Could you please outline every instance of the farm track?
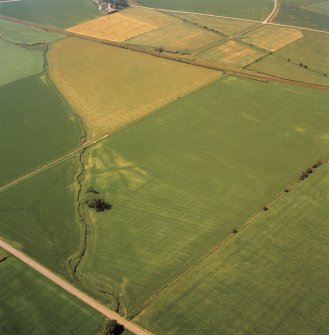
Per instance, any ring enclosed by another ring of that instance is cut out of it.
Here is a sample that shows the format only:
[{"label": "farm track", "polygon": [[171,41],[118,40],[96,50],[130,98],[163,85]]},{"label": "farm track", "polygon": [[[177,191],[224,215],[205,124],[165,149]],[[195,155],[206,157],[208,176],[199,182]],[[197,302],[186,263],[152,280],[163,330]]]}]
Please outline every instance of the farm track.
[{"label": "farm track", "polygon": [[[62,29],[51,26],[34,23],[6,16],[0,16],[0,19],[4,19],[10,21],[23,24],[40,29],[52,32],[56,32],[66,36],[84,39],[89,41],[111,46],[125,49],[146,54],[153,56],[183,63],[213,70],[223,72],[227,74],[233,75],[245,78],[271,82],[275,82],[302,87],[316,89],[329,92],[329,86],[327,86],[292,80],[280,77],[267,75],[258,74],[247,70],[244,71],[225,67],[214,66],[194,61],[184,60],[186,59],[177,58],[135,47],[122,43],[110,41],[77,33],[70,32]],[[295,27],[293,28],[304,29],[299,27]],[[255,22],[262,23],[259,20]],[[284,25],[275,24],[275,25],[284,26]]]},{"label": "farm track", "polygon": [[4,241],[0,240],[0,247],[23,262],[60,287],[69,293],[85,303],[109,319],[113,319],[117,320],[119,324],[123,325],[126,329],[132,332],[137,335],[150,335],[151,333],[139,326],[127,320],[120,315],[109,309],[90,297],[67,282],[52,272],[42,265],[26,255],[20,251],[14,248],[10,245]]},{"label": "farm track", "polygon": [[274,0],[274,7],[271,13],[264,19],[263,23],[265,24],[271,22],[277,15],[279,11],[280,4],[279,0]]},{"label": "farm track", "polygon": [[[214,246],[204,254],[179,275],[171,280],[156,292],[142,304],[139,308],[128,315],[131,320],[137,319],[141,312],[150,305],[169,289],[180,282],[184,277],[190,273],[195,270],[200,266],[212,255],[219,249],[234,238],[237,235],[251,224],[255,222],[270,209],[274,205],[282,199],[291,191],[296,187],[302,183],[307,182],[307,180],[298,180],[286,186],[285,190],[289,190],[287,194],[284,190],[277,194],[275,198],[269,203],[265,206],[266,210],[262,209],[255,213],[240,226],[236,228],[236,232],[229,235],[225,238],[221,240]],[[322,161],[324,165],[329,163],[329,156],[326,156]]]}]

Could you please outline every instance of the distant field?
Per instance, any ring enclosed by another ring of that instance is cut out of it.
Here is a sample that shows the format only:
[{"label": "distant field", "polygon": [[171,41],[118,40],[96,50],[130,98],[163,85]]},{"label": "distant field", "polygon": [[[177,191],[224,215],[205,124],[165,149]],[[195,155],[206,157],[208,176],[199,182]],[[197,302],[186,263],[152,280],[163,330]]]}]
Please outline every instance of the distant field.
[{"label": "distant field", "polygon": [[214,47],[204,51],[196,56],[197,60],[208,64],[217,65],[229,64],[230,65],[241,67],[245,66],[253,62],[257,59],[265,55],[265,52],[262,51],[235,40],[230,40],[226,42]]},{"label": "distant field", "polygon": [[287,335],[304,334],[325,335],[329,333],[328,313],[329,307],[329,296],[328,285],[329,269],[327,265],[328,246],[329,242],[328,217],[328,206],[329,170],[328,165],[322,167],[296,188],[273,206],[269,211],[220,248],[202,264],[164,294],[146,309],[138,320],[155,334],[179,334],[183,335],[202,334],[283,334]]},{"label": "distant field", "polygon": [[307,9],[324,14],[329,14],[329,1],[320,1],[322,2],[314,3],[313,3],[307,6]]},{"label": "distant field", "polygon": [[[247,68],[254,70],[291,79],[322,84],[329,86],[329,35],[321,33],[307,31],[303,31],[304,37],[274,53],[272,56],[268,56],[257,63],[254,63]],[[306,64],[307,69],[303,68]],[[303,67],[299,65],[303,63]]]},{"label": "distant field", "polygon": [[199,13],[203,13],[227,16],[257,20],[262,20],[271,12],[273,5],[273,1],[269,0],[248,0],[241,2],[241,0],[205,0],[201,1],[189,0],[139,0],[139,3],[152,7],[166,9],[186,11]]},{"label": "distant field", "polygon": [[257,25],[259,23],[250,22],[242,20],[235,20],[216,17],[207,16],[190,14],[173,13],[173,15],[193,24],[196,24],[204,27],[205,26],[211,29],[215,29],[225,35],[230,36]]},{"label": "distant field", "polygon": [[66,335],[75,334],[96,335],[101,328],[104,321],[103,317],[95,311],[46,279],[27,266],[11,256],[5,261],[0,264],[0,288],[1,302],[0,315],[1,333],[7,335],[30,334],[57,334]]},{"label": "distant field", "polygon": [[[113,205],[112,210],[104,213],[96,213],[84,205],[84,211],[90,227],[87,251],[78,270],[79,274],[93,285],[103,285],[121,293],[121,301],[131,313],[156,291],[181,272],[214,245],[231,233],[232,229],[241,225],[254,213],[262,208],[290,183],[298,179],[301,172],[314,162],[328,154],[329,134],[328,95],[322,92],[277,84],[226,77],[126,128],[88,150],[85,155],[86,172],[81,203],[87,195],[86,190],[91,186],[106,200]],[[183,328],[184,322],[178,322]]]},{"label": "distant field", "polygon": [[73,115],[67,105],[63,102],[61,97],[55,90],[45,75],[35,75],[0,87],[0,99],[1,103],[0,116],[1,120],[0,125],[0,139],[1,143],[0,154],[2,161],[0,175],[0,185],[5,183],[38,167],[43,164],[60,156],[76,147],[80,145],[80,125],[78,120]]},{"label": "distant field", "polygon": [[222,40],[222,36],[209,31],[203,30],[205,29],[191,28],[190,26],[183,23],[179,23],[174,25],[155,30],[141,35],[131,39],[127,41],[129,43],[156,47],[160,47],[171,50],[180,51],[194,51],[201,48],[218,41]]},{"label": "distant field", "polygon": [[82,21],[90,19],[99,16],[99,12],[96,6],[92,1],[88,0],[31,0],[25,1],[0,3],[0,15],[15,17],[23,20],[66,28]]},{"label": "distant field", "polygon": [[275,26],[267,25],[259,28],[243,36],[242,39],[245,42],[250,43],[257,46],[257,47],[265,49],[269,51],[276,51],[297,40],[303,37],[303,33],[299,30],[290,28]]},{"label": "distant field", "polygon": [[43,42],[51,42],[62,37],[62,35],[56,33],[52,33],[41,30],[21,24],[0,19],[0,38],[1,38],[7,41],[19,43],[24,43],[31,44]]},{"label": "distant field", "polygon": [[139,118],[175,99],[192,91],[221,76],[219,72],[209,70],[154,57],[140,53],[130,51],[77,39],[69,39],[61,40],[53,44],[48,54],[49,58],[50,75],[57,85],[86,122],[91,139],[106,134]]},{"label": "distant field", "polygon": [[126,11],[123,12],[101,17],[96,19],[84,22],[78,25],[72,27],[67,30],[94,37],[120,42],[130,38],[147,32],[155,29],[159,28],[155,21],[152,25],[152,23],[145,22],[142,20],[135,19],[126,15],[125,16]]},{"label": "distant field", "polygon": [[44,61],[43,54],[43,50],[29,50],[25,48],[0,40],[0,87],[4,85],[31,75],[39,73],[43,71]]},{"label": "distant field", "polygon": [[303,5],[300,1],[294,0],[285,0],[280,2],[280,10],[278,16],[273,20],[276,22],[291,25],[310,28],[317,29],[325,30],[329,31],[329,19],[328,15],[308,10]]},{"label": "distant field", "polygon": [[30,178],[14,187],[0,193],[0,236],[41,263],[63,276],[69,278],[67,259],[79,249],[80,232],[76,217],[75,208],[76,187],[74,182],[74,178],[79,168],[76,158],[66,161],[55,167]]}]

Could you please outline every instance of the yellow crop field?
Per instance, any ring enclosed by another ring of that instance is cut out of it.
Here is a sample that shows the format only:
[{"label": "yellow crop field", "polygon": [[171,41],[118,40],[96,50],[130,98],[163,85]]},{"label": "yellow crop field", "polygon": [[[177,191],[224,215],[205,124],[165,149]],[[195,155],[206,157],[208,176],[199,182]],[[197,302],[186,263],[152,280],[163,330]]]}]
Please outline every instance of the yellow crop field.
[{"label": "yellow crop field", "polygon": [[186,22],[199,25],[204,27],[205,26],[210,29],[214,29],[219,32],[227,36],[231,36],[247,29],[249,29],[257,25],[258,23],[241,20],[235,20],[216,17],[205,16],[201,15],[194,14],[190,14],[174,13],[175,17],[179,18]]},{"label": "yellow crop field", "polygon": [[260,48],[265,49],[271,51],[276,51],[293,42],[303,37],[303,34],[301,30],[292,28],[283,27],[266,25],[259,28],[245,35],[242,40],[248,43],[251,43]]},{"label": "yellow crop field", "polygon": [[233,40],[229,40],[229,41],[207,50],[199,54],[198,55],[198,61],[202,61],[211,64],[215,65],[219,65],[224,63],[240,67],[245,66],[251,63],[265,54],[260,50],[255,49],[246,45]]},{"label": "yellow crop field", "polygon": [[120,42],[143,33],[159,28],[157,24],[149,22],[145,22],[136,18],[130,17],[124,14],[124,12],[105,16],[84,22],[68,29],[68,31],[74,32],[94,37]]},{"label": "yellow crop field", "polygon": [[48,54],[49,70],[52,79],[74,108],[81,116],[88,129],[89,138],[93,139],[113,131],[135,120],[180,97],[189,93],[210,82],[215,80],[221,76],[220,72],[192,66],[135,52],[75,38],[67,38],[54,43],[51,47]]},{"label": "yellow crop field", "polygon": [[194,28],[189,25],[178,22],[180,23],[173,25],[169,26],[146,33],[131,39],[126,42],[134,44],[156,47],[161,47],[166,49],[177,50],[188,50],[193,51],[206,46],[217,41],[222,40],[220,36],[214,33],[209,32],[203,29]]}]

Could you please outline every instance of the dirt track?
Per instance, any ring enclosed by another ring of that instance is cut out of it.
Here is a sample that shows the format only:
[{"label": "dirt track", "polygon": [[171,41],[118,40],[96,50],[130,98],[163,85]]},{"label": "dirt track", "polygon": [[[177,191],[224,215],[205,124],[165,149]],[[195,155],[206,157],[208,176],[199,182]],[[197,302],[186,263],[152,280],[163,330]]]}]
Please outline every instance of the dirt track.
[{"label": "dirt track", "polygon": [[278,13],[280,4],[279,1],[280,0],[274,0],[274,7],[271,13],[264,19],[263,23],[268,23],[272,21]]},{"label": "dirt track", "polygon": [[23,262],[38,272],[69,293],[85,303],[109,319],[113,319],[117,320],[119,324],[123,325],[126,329],[132,332],[137,335],[150,335],[151,333],[145,330],[139,326],[125,319],[118,314],[112,311],[84,293],[79,290],[43,266],[21,252],[14,248],[4,241],[0,240],[0,247],[2,248]]}]

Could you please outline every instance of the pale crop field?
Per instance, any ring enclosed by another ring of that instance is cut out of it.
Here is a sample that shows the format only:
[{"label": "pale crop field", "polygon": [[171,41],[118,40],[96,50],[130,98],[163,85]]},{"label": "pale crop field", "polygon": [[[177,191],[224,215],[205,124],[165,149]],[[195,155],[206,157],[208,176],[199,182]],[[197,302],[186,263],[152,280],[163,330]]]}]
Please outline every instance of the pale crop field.
[{"label": "pale crop field", "polygon": [[265,55],[263,51],[247,46],[247,45],[234,40],[230,40],[207,50],[197,55],[197,60],[214,65],[220,65],[227,64],[236,66],[241,67],[245,66],[253,62],[257,59]]},{"label": "pale crop field", "polygon": [[139,53],[78,39],[70,38],[56,42],[52,45],[48,54],[50,76],[64,95],[83,119],[88,129],[90,138],[96,138],[102,135],[112,132],[117,129],[192,91],[220,77],[219,72],[192,66]]},{"label": "pale crop field", "polygon": [[99,18],[81,23],[68,29],[68,31],[75,32],[81,34],[113,41],[117,42],[121,42],[133,37],[153,30],[160,27],[155,23],[157,22],[151,23],[125,15],[125,12],[121,13],[116,13],[111,15],[103,16]]},{"label": "pale crop field", "polygon": [[301,30],[297,29],[275,26],[266,25],[259,28],[243,36],[242,39],[245,42],[250,43],[260,48],[265,49],[269,51],[276,51],[302,38],[303,34]]}]

